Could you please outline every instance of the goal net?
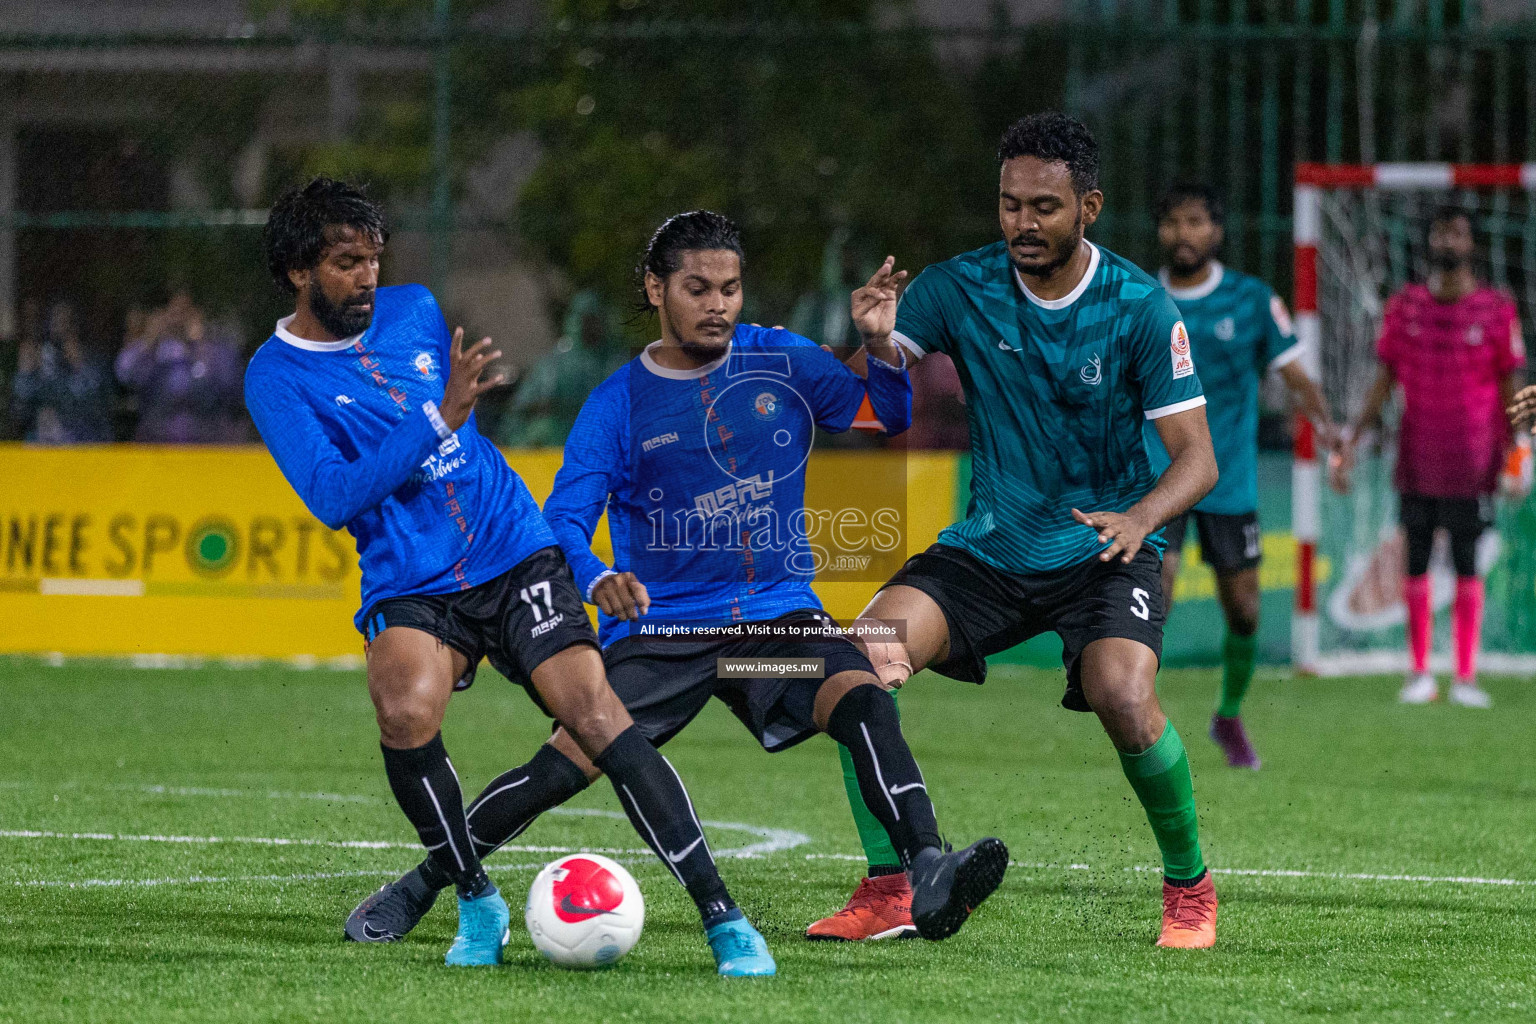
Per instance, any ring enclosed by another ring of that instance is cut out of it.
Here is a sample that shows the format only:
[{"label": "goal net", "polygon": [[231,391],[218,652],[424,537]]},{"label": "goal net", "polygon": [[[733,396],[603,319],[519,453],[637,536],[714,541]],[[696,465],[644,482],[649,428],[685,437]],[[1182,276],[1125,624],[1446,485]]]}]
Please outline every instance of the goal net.
[{"label": "goal net", "polygon": [[[1427,277],[1426,237],[1430,219],[1442,205],[1453,204],[1470,214],[1478,244],[1478,275],[1515,296],[1528,339],[1536,296],[1536,166],[1380,165],[1366,166],[1299,165],[1296,180],[1296,304],[1299,331],[1308,345],[1310,364],[1338,421],[1356,414],[1377,371],[1375,345],[1386,299],[1404,285]],[[1405,553],[1393,480],[1401,396],[1393,395],[1375,435],[1362,441],[1349,495],[1337,495],[1327,485],[1326,453],[1315,449],[1309,428],[1298,430],[1293,517],[1299,560],[1292,658],[1299,669],[1328,675],[1402,671],[1407,668],[1403,587]],[[1536,673],[1536,499],[1496,497],[1496,526],[1481,537],[1476,556],[1487,586],[1482,671]],[[1432,669],[1442,674],[1450,671],[1450,608],[1455,582],[1444,531],[1436,540],[1430,571],[1435,623]]]}]

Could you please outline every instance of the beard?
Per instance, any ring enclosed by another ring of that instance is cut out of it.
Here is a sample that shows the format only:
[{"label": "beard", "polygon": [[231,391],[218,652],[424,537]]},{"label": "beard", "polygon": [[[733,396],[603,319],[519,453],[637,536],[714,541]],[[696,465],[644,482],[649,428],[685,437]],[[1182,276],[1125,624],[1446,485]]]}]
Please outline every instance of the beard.
[{"label": "beard", "polygon": [[1214,257],[1214,251],[1199,251],[1187,246],[1178,246],[1165,253],[1166,266],[1174,273],[1182,276],[1191,275],[1206,265]]},{"label": "beard", "polygon": [[727,335],[724,339],[718,341],[701,339],[691,340],[679,340],[679,348],[691,359],[701,364],[712,362],[724,354],[731,342],[731,336]]},{"label": "beard", "polygon": [[1457,271],[1463,267],[1470,264],[1471,260],[1452,249],[1436,247],[1431,247],[1428,251],[1428,263],[1433,270],[1446,273]]},{"label": "beard", "polygon": [[309,294],[310,309],[316,319],[326,331],[340,340],[360,334],[370,326],[373,314],[374,293],[370,292],[366,301],[369,307],[365,310],[357,308],[363,303],[350,300],[339,304],[331,302],[320,288],[312,288]]},{"label": "beard", "polygon": [[664,297],[662,312],[672,326],[677,339],[678,348],[691,360],[701,365],[711,362],[721,357],[727,350],[732,340],[736,324],[733,319],[723,317],[713,322],[718,329],[717,336],[711,336],[698,331],[702,324],[695,324],[695,334],[691,337],[686,336],[677,326],[684,316],[690,316],[686,311],[679,317]]},{"label": "beard", "polygon": [[1016,256],[1012,247],[1013,243],[1021,240],[1024,236],[1010,240],[1009,259],[1019,274],[1043,279],[1049,277],[1064,266],[1072,259],[1083,239],[1083,222],[1081,206],[1079,207],[1072,231],[1069,236],[1053,247],[1049,246],[1043,261],[1028,266]]}]

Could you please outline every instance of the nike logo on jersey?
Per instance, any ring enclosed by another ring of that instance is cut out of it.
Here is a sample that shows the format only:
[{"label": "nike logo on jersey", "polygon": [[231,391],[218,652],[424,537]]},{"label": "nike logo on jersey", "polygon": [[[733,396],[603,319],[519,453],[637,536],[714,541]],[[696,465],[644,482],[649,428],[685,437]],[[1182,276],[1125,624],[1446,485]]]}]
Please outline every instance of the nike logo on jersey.
[{"label": "nike logo on jersey", "polygon": [[1016,348],[1009,346],[1005,340],[999,339],[998,346],[1001,350],[1005,351],[1018,353],[1023,351],[1022,348]]},{"label": "nike logo on jersey", "polygon": [[578,906],[572,900],[570,895],[566,894],[562,899],[559,908],[564,913],[581,916],[598,916],[604,914],[613,913],[613,911],[596,908]]},{"label": "nike logo on jersey", "polygon": [[667,852],[666,857],[672,864],[676,864],[687,857],[697,846],[703,842],[704,837],[701,834],[695,841],[685,848],[677,853]]}]

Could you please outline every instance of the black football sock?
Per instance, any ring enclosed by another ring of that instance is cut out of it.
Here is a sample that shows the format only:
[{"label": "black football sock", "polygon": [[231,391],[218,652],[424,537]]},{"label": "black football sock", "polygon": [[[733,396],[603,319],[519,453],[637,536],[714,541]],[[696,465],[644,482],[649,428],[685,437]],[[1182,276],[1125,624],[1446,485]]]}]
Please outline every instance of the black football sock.
[{"label": "black football sock", "polygon": [[687,793],[674,769],[633,725],[615,738],[593,762],[610,780],[635,829],[684,886],[696,904],[707,927],[729,917],[736,908],[720,876]]},{"label": "black football sock", "polygon": [[463,808],[463,799],[458,779],[439,734],[422,747],[402,750],[381,746],[390,786],[401,808],[414,826],[434,865],[458,887],[461,896],[470,897],[480,895],[491,884],[474,850]]},{"label": "black football sock", "polygon": [[841,698],[830,714],[826,733],[846,748],[855,765],[862,800],[890,837],[905,866],[909,866],[922,849],[941,847],[934,811],[921,772],[901,732],[894,699],[874,683],[855,687]]},{"label": "black football sock", "polygon": [[466,814],[477,853],[483,858],[526,830],[540,814],[562,804],[588,787],[589,783],[581,769],[563,753],[546,742],[528,763],[498,776],[468,807]]},{"label": "black football sock", "polygon": [[[469,806],[465,814],[476,853],[482,859],[525,831],[542,813],[565,802],[590,785],[581,769],[553,746],[545,743],[528,763],[504,773],[491,782]],[[445,888],[453,881],[429,857],[418,866],[417,872],[424,883],[435,891]]]}]

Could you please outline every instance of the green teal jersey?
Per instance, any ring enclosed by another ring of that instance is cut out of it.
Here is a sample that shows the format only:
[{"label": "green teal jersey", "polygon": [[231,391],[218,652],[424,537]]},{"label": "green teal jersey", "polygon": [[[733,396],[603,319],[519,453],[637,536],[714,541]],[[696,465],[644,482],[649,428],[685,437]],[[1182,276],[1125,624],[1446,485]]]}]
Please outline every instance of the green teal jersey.
[{"label": "green teal jersey", "polygon": [[[1219,514],[1245,514],[1257,511],[1257,446],[1259,391],[1265,372],[1297,359],[1302,351],[1283,300],[1262,280],[1212,262],[1210,275],[1200,285],[1187,289],[1168,288],[1166,270],[1160,275],[1170,297],[1174,300],[1187,326],[1202,382],[1210,401],[1207,414],[1220,476],[1213,490],[1194,509]],[[1160,474],[1171,461],[1155,431],[1148,426],[1147,443],[1155,471]]]},{"label": "green teal jersey", "polygon": [[[1075,522],[1070,511],[1125,511],[1144,497],[1157,482],[1142,435],[1142,422],[1204,405],[1205,400],[1179,312],[1160,285],[1132,263],[1088,242],[1091,263],[1078,287],[1058,301],[1034,297],[1011,264],[1004,241],[926,268],[906,290],[897,312],[893,339],[919,357],[935,351],[953,359],[964,387],[972,449],[971,495],[965,519],[945,529],[938,539],[1008,573],[1037,574],[1081,564],[1103,549],[1094,530]],[[1163,550],[1160,531],[1147,539],[1157,551]]]}]

